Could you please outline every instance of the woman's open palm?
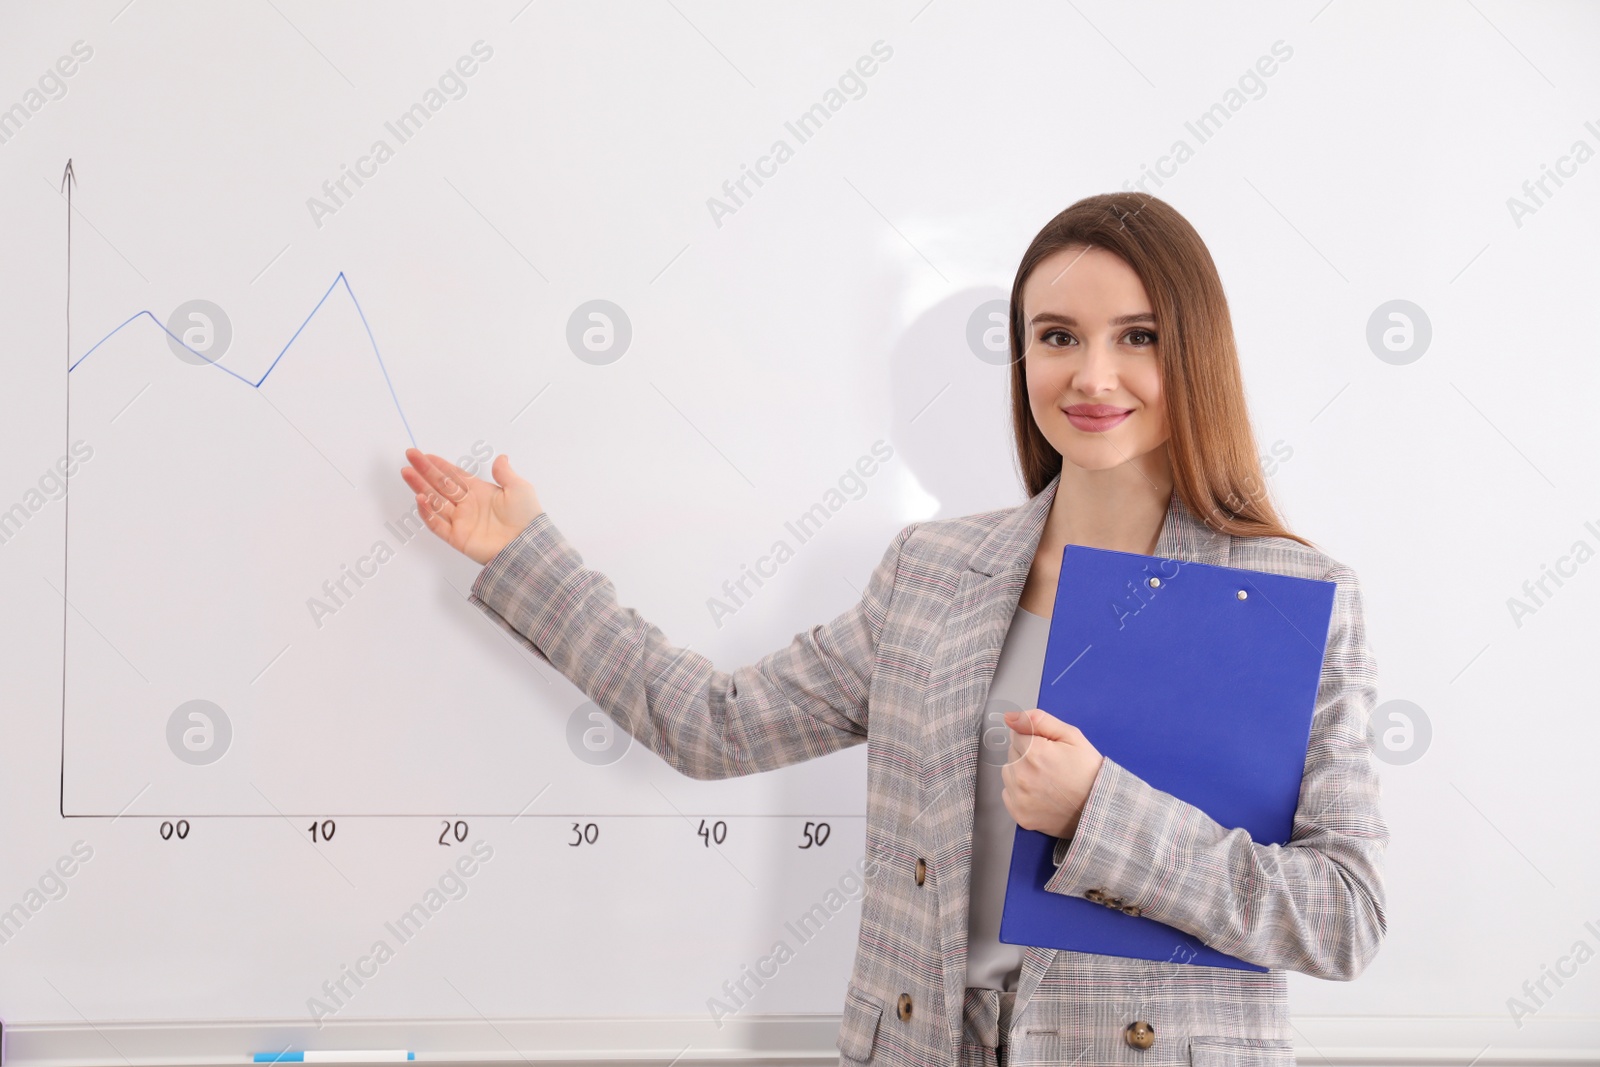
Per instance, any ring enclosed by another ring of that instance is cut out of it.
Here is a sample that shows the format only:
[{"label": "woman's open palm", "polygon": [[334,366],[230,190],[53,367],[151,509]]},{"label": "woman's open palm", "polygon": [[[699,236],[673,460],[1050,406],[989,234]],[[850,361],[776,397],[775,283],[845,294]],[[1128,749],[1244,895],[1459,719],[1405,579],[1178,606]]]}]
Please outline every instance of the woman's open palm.
[{"label": "woman's open palm", "polygon": [[494,482],[479,479],[439,456],[411,448],[404,453],[412,466],[401,469],[402,478],[417,495],[417,512],[429,529],[451,546],[481,564],[487,563],[542,511],[532,484],[514,472],[506,455],[497,455],[491,469]]}]

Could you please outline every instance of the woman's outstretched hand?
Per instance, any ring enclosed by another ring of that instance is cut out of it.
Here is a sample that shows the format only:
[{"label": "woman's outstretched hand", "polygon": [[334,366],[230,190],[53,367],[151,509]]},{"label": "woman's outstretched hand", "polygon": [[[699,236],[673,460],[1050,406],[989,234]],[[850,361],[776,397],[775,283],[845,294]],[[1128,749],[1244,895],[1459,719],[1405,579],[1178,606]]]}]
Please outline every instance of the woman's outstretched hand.
[{"label": "woman's outstretched hand", "polygon": [[506,455],[497,455],[491,468],[494,483],[475,477],[444,458],[412,448],[404,452],[411,466],[401,468],[401,476],[417,496],[417,512],[429,529],[454,548],[481,564],[487,563],[543,510],[531,483],[514,472]]}]

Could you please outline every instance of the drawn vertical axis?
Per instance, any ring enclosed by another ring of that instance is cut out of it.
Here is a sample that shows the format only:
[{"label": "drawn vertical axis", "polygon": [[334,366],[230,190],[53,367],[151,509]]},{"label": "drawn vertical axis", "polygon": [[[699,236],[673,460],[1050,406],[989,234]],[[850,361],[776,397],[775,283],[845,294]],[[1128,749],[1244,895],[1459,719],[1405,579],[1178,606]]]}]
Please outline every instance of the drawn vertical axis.
[{"label": "drawn vertical axis", "polygon": [[[58,805],[59,816],[66,818],[64,801],[66,710],[67,703],[68,605],[67,599],[68,559],[70,528],[70,474],[64,478],[63,510],[62,611],[63,615],[61,741]],[[71,250],[72,193],[76,180],[71,158],[65,164],[61,185],[66,195],[66,265],[65,332],[66,354],[69,371],[67,375],[64,420],[65,456],[71,456],[71,329]]]}]

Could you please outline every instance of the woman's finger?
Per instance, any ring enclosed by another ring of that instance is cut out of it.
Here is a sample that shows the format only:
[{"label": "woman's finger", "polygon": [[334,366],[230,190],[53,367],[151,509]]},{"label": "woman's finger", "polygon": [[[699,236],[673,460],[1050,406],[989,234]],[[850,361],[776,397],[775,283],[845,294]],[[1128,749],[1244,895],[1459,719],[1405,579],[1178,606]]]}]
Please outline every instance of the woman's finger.
[{"label": "woman's finger", "polygon": [[456,498],[444,471],[436,461],[438,458],[422,452],[415,448],[408,448],[405,453],[413,468],[426,482],[431,489],[448,499]]},{"label": "woman's finger", "polygon": [[420,515],[426,506],[448,521],[452,520],[454,513],[454,505],[436,491],[416,472],[408,468],[403,468],[401,473],[408,486],[418,495],[418,510]]},{"label": "woman's finger", "polygon": [[449,524],[443,520],[436,510],[429,502],[429,494],[420,493],[416,494],[416,511],[426,526],[437,533],[442,533],[441,526],[447,529]]},{"label": "woman's finger", "polygon": [[480,480],[441,456],[429,453],[428,458],[440,469],[447,484],[453,487],[453,491],[445,494],[453,501],[458,501],[469,495],[474,484]]},{"label": "woman's finger", "polygon": [[495,459],[491,467],[491,473],[497,484],[506,489],[528,484],[526,479],[513,470],[508,455],[500,454]]},{"label": "woman's finger", "polygon": [[454,524],[457,516],[457,510],[456,505],[441,495],[430,490],[426,495],[429,504],[433,511],[447,522]]},{"label": "woman's finger", "polygon": [[419,494],[432,492],[431,486],[417,471],[409,467],[400,469],[401,477],[412,491]]},{"label": "woman's finger", "polygon": [[424,494],[420,492],[417,496],[417,511],[427,527],[449,543],[451,539],[450,535],[453,528],[452,516],[443,512],[443,508],[454,508],[443,498],[431,492]]}]

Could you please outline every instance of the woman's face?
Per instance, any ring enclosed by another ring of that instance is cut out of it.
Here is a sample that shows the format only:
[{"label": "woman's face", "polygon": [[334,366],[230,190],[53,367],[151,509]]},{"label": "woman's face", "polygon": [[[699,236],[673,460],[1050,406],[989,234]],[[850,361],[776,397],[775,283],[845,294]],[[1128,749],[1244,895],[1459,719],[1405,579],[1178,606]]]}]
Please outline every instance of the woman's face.
[{"label": "woman's face", "polygon": [[1087,470],[1104,470],[1132,461],[1163,446],[1169,436],[1165,401],[1161,389],[1153,311],[1141,280],[1123,259],[1106,249],[1076,245],[1061,250],[1042,260],[1025,281],[1022,292],[1024,357],[1030,407],[1038,427],[1065,462]]}]

